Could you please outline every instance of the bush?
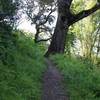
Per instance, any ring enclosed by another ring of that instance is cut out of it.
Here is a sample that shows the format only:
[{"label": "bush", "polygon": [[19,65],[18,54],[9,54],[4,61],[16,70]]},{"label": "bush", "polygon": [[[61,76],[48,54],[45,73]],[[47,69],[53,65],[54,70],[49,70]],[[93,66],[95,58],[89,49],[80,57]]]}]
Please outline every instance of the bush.
[{"label": "bush", "polygon": [[[13,32],[13,37],[11,41],[8,45],[7,47],[6,47],[2,45],[3,50],[2,51],[0,57],[1,57],[0,62],[0,100],[40,100],[41,92],[41,80],[42,72],[44,71],[45,67],[45,65],[43,55],[43,48],[41,45],[37,46],[36,43],[35,45],[33,39],[27,35],[26,36],[23,32],[17,31],[15,32]],[[0,47],[1,49],[1,44]]]},{"label": "bush", "polygon": [[64,84],[66,93],[70,94],[69,95],[69,100],[100,100],[100,69],[96,67],[92,67],[92,69],[85,64],[81,61],[75,58],[66,56],[67,55],[58,55],[51,57],[58,66],[59,69],[64,77]]}]

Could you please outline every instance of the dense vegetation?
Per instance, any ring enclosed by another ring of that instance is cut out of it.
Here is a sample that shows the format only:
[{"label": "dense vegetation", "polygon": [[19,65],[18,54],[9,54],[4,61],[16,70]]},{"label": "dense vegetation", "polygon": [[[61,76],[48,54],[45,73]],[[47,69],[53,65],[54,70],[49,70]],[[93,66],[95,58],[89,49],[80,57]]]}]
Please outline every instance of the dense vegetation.
[{"label": "dense vegetation", "polygon": [[67,94],[69,95],[69,100],[100,100],[100,68],[94,66],[94,65],[87,63],[88,61],[83,62],[84,60],[74,58],[76,57],[72,57],[65,55],[56,55],[51,57],[54,62],[57,66],[57,67],[62,74],[64,78],[63,80],[66,93]]},{"label": "dense vegetation", "polygon": [[[43,72],[45,68],[43,54],[43,47],[42,49],[41,45],[35,45],[33,39],[29,36],[23,32],[19,31],[14,31],[13,30],[12,35],[13,33],[12,38],[7,41],[6,47],[2,41],[3,44],[1,44],[1,37],[0,40],[0,100],[40,100],[41,92],[41,80],[42,72]],[[7,38],[5,39],[7,40]]]},{"label": "dense vegetation", "polygon": [[[100,9],[100,0],[0,0],[0,100],[40,100],[42,90],[41,87],[42,82],[41,80],[43,72],[45,71],[44,54],[45,49],[48,49],[47,56],[51,54],[62,53],[64,54],[52,56],[51,58],[57,65],[57,67],[62,74],[64,78],[64,84],[65,90],[69,95],[70,100],[100,100]],[[31,20],[31,24],[34,24],[36,29],[36,33],[31,36],[29,34],[17,29],[20,21],[19,19],[24,15],[26,16],[25,19]],[[57,16],[53,16],[57,13],[54,12],[58,12],[58,19],[55,31],[52,24]],[[40,42],[45,40],[45,46]],[[51,41],[51,45],[49,47],[48,45]],[[52,34],[54,31],[54,35]],[[91,13],[96,12],[93,14]],[[73,23],[78,22],[75,24]],[[57,4],[58,1],[58,6]]]},{"label": "dense vegetation", "polygon": [[16,29],[16,23],[19,16],[17,16],[18,11],[19,7],[19,3],[17,2],[20,0],[0,0],[0,100],[40,100],[41,92],[41,81],[42,73],[45,69],[45,65],[43,55],[44,50],[41,44],[37,45],[34,43],[33,36],[32,38],[29,34],[22,31]]}]

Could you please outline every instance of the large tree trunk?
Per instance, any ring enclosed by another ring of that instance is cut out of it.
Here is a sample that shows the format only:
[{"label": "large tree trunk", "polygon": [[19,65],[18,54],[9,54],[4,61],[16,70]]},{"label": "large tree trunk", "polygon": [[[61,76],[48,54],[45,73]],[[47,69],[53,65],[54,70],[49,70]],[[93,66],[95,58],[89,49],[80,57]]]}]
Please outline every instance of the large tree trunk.
[{"label": "large tree trunk", "polygon": [[45,55],[48,56],[49,54],[60,53],[64,53],[66,38],[66,37],[69,25],[68,24],[68,17],[70,17],[70,5],[72,0],[58,0],[58,17],[55,30],[53,35],[51,43],[48,49],[48,50]]},{"label": "large tree trunk", "polygon": [[71,13],[70,8],[71,4],[73,0],[57,0],[58,2],[58,17],[56,27],[53,35],[52,40],[47,52],[46,52],[45,56],[49,56],[49,54],[60,53],[64,53],[65,45],[66,41],[66,37],[68,30],[69,26],[78,21],[90,15],[94,12],[98,10],[99,8],[100,10],[100,1],[90,9],[86,10],[84,10],[75,15]]},{"label": "large tree trunk", "polygon": [[[67,22],[66,23],[65,22],[63,22],[62,17],[60,15],[58,16],[57,24],[56,24],[56,27],[52,38],[52,40],[47,52],[47,51],[46,56],[48,56],[49,54],[54,54],[54,53],[63,53],[65,48],[66,35],[67,35],[68,25],[67,25]],[[64,24],[65,23],[65,24]],[[66,24],[66,25],[65,25]],[[67,26],[67,27],[66,26]]]}]

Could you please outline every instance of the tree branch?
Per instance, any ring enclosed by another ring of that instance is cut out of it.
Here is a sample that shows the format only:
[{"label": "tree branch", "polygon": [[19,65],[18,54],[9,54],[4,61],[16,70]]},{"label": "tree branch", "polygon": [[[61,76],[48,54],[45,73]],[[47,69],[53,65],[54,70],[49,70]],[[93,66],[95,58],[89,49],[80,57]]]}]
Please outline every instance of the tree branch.
[{"label": "tree branch", "polygon": [[75,23],[76,22],[77,22],[82,19],[90,15],[95,12],[99,9],[100,9],[100,3],[97,3],[95,6],[90,9],[86,10],[83,11],[75,15],[72,15],[71,19],[69,19],[69,25],[71,25]]},{"label": "tree branch", "polygon": [[49,40],[53,38],[51,36],[50,38],[44,39],[36,40],[36,43],[41,42],[43,42],[44,40],[44,42]]},{"label": "tree branch", "polygon": [[43,24],[47,23],[48,20],[50,16],[55,10],[56,9],[52,9],[52,6],[50,10],[50,11],[46,18],[45,17],[45,21],[41,23],[39,24],[41,25],[45,25]]}]

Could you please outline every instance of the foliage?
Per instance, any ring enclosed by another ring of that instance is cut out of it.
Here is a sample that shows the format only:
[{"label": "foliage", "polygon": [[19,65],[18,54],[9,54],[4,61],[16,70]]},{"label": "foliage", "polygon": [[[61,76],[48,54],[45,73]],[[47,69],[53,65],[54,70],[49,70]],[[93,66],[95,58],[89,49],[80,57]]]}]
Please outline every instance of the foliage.
[{"label": "foliage", "polygon": [[[13,0],[0,0],[0,10],[2,13],[4,12],[4,13],[6,13],[10,15],[10,14],[13,14],[15,12],[15,9],[16,8],[13,2]],[[5,3],[5,2],[7,2]],[[6,3],[8,3],[6,4]]]},{"label": "foliage", "polygon": [[5,46],[2,44],[0,44],[0,100],[40,100],[41,93],[40,88],[41,90],[41,77],[43,70],[44,72],[45,67],[43,55],[43,49],[41,45],[35,45],[32,38],[28,36],[24,33],[20,31],[13,31],[12,34],[13,34],[13,38],[9,39],[9,41],[5,48]]},{"label": "foliage", "polygon": [[[27,18],[31,23],[32,24],[36,25],[35,26],[36,31],[35,36],[35,42],[40,42],[40,40],[45,40],[44,37],[47,37],[47,41],[48,40],[49,40],[48,38],[50,38],[52,34],[51,34],[54,28],[52,27],[55,27],[51,25],[54,23],[55,18],[53,14],[54,13],[56,9],[55,4],[54,2],[47,5],[46,3],[47,1],[50,2],[47,0],[23,0],[25,1],[21,0],[20,0],[20,4],[22,12],[23,13],[25,14]],[[43,36],[44,35],[46,36]]]},{"label": "foliage", "polygon": [[76,37],[74,32],[72,31],[71,30],[73,30],[73,26],[72,29],[70,28],[70,31],[68,32],[66,38],[66,42],[65,53],[69,55],[71,55],[72,51],[72,47],[73,49],[76,42]]},{"label": "foliage", "polygon": [[19,5],[18,2],[20,0],[0,0],[0,23],[1,21],[1,20],[6,22],[7,23],[14,23],[15,19],[16,21],[17,16],[15,18],[16,13],[17,15],[18,6]]},{"label": "foliage", "polygon": [[96,67],[92,67],[92,70],[90,66],[89,68],[89,65],[85,63],[85,64],[79,59],[73,58],[75,57],[71,57],[64,55],[57,55],[50,58],[54,59],[53,60],[57,65],[59,69],[64,77],[64,82],[65,90],[68,94],[69,92],[69,99],[72,100],[100,100],[100,69]]},{"label": "foliage", "polygon": [[[99,29],[100,26],[99,21],[100,19],[99,14],[100,16],[100,11],[97,11],[97,12],[91,15],[86,18],[83,19],[70,27],[69,32],[70,32],[74,33],[76,41],[71,40],[74,42],[74,46],[73,47],[71,46],[72,49],[76,55],[84,57],[89,60],[92,62],[90,63],[95,63],[95,65],[98,61],[99,53],[100,50],[98,48],[99,40],[99,36],[100,30],[99,32],[100,27]],[[94,0],[73,0],[71,8],[71,11],[76,14],[79,12],[83,11],[81,10],[85,10],[89,9],[95,5],[97,1],[96,0],[92,1]]]}]

